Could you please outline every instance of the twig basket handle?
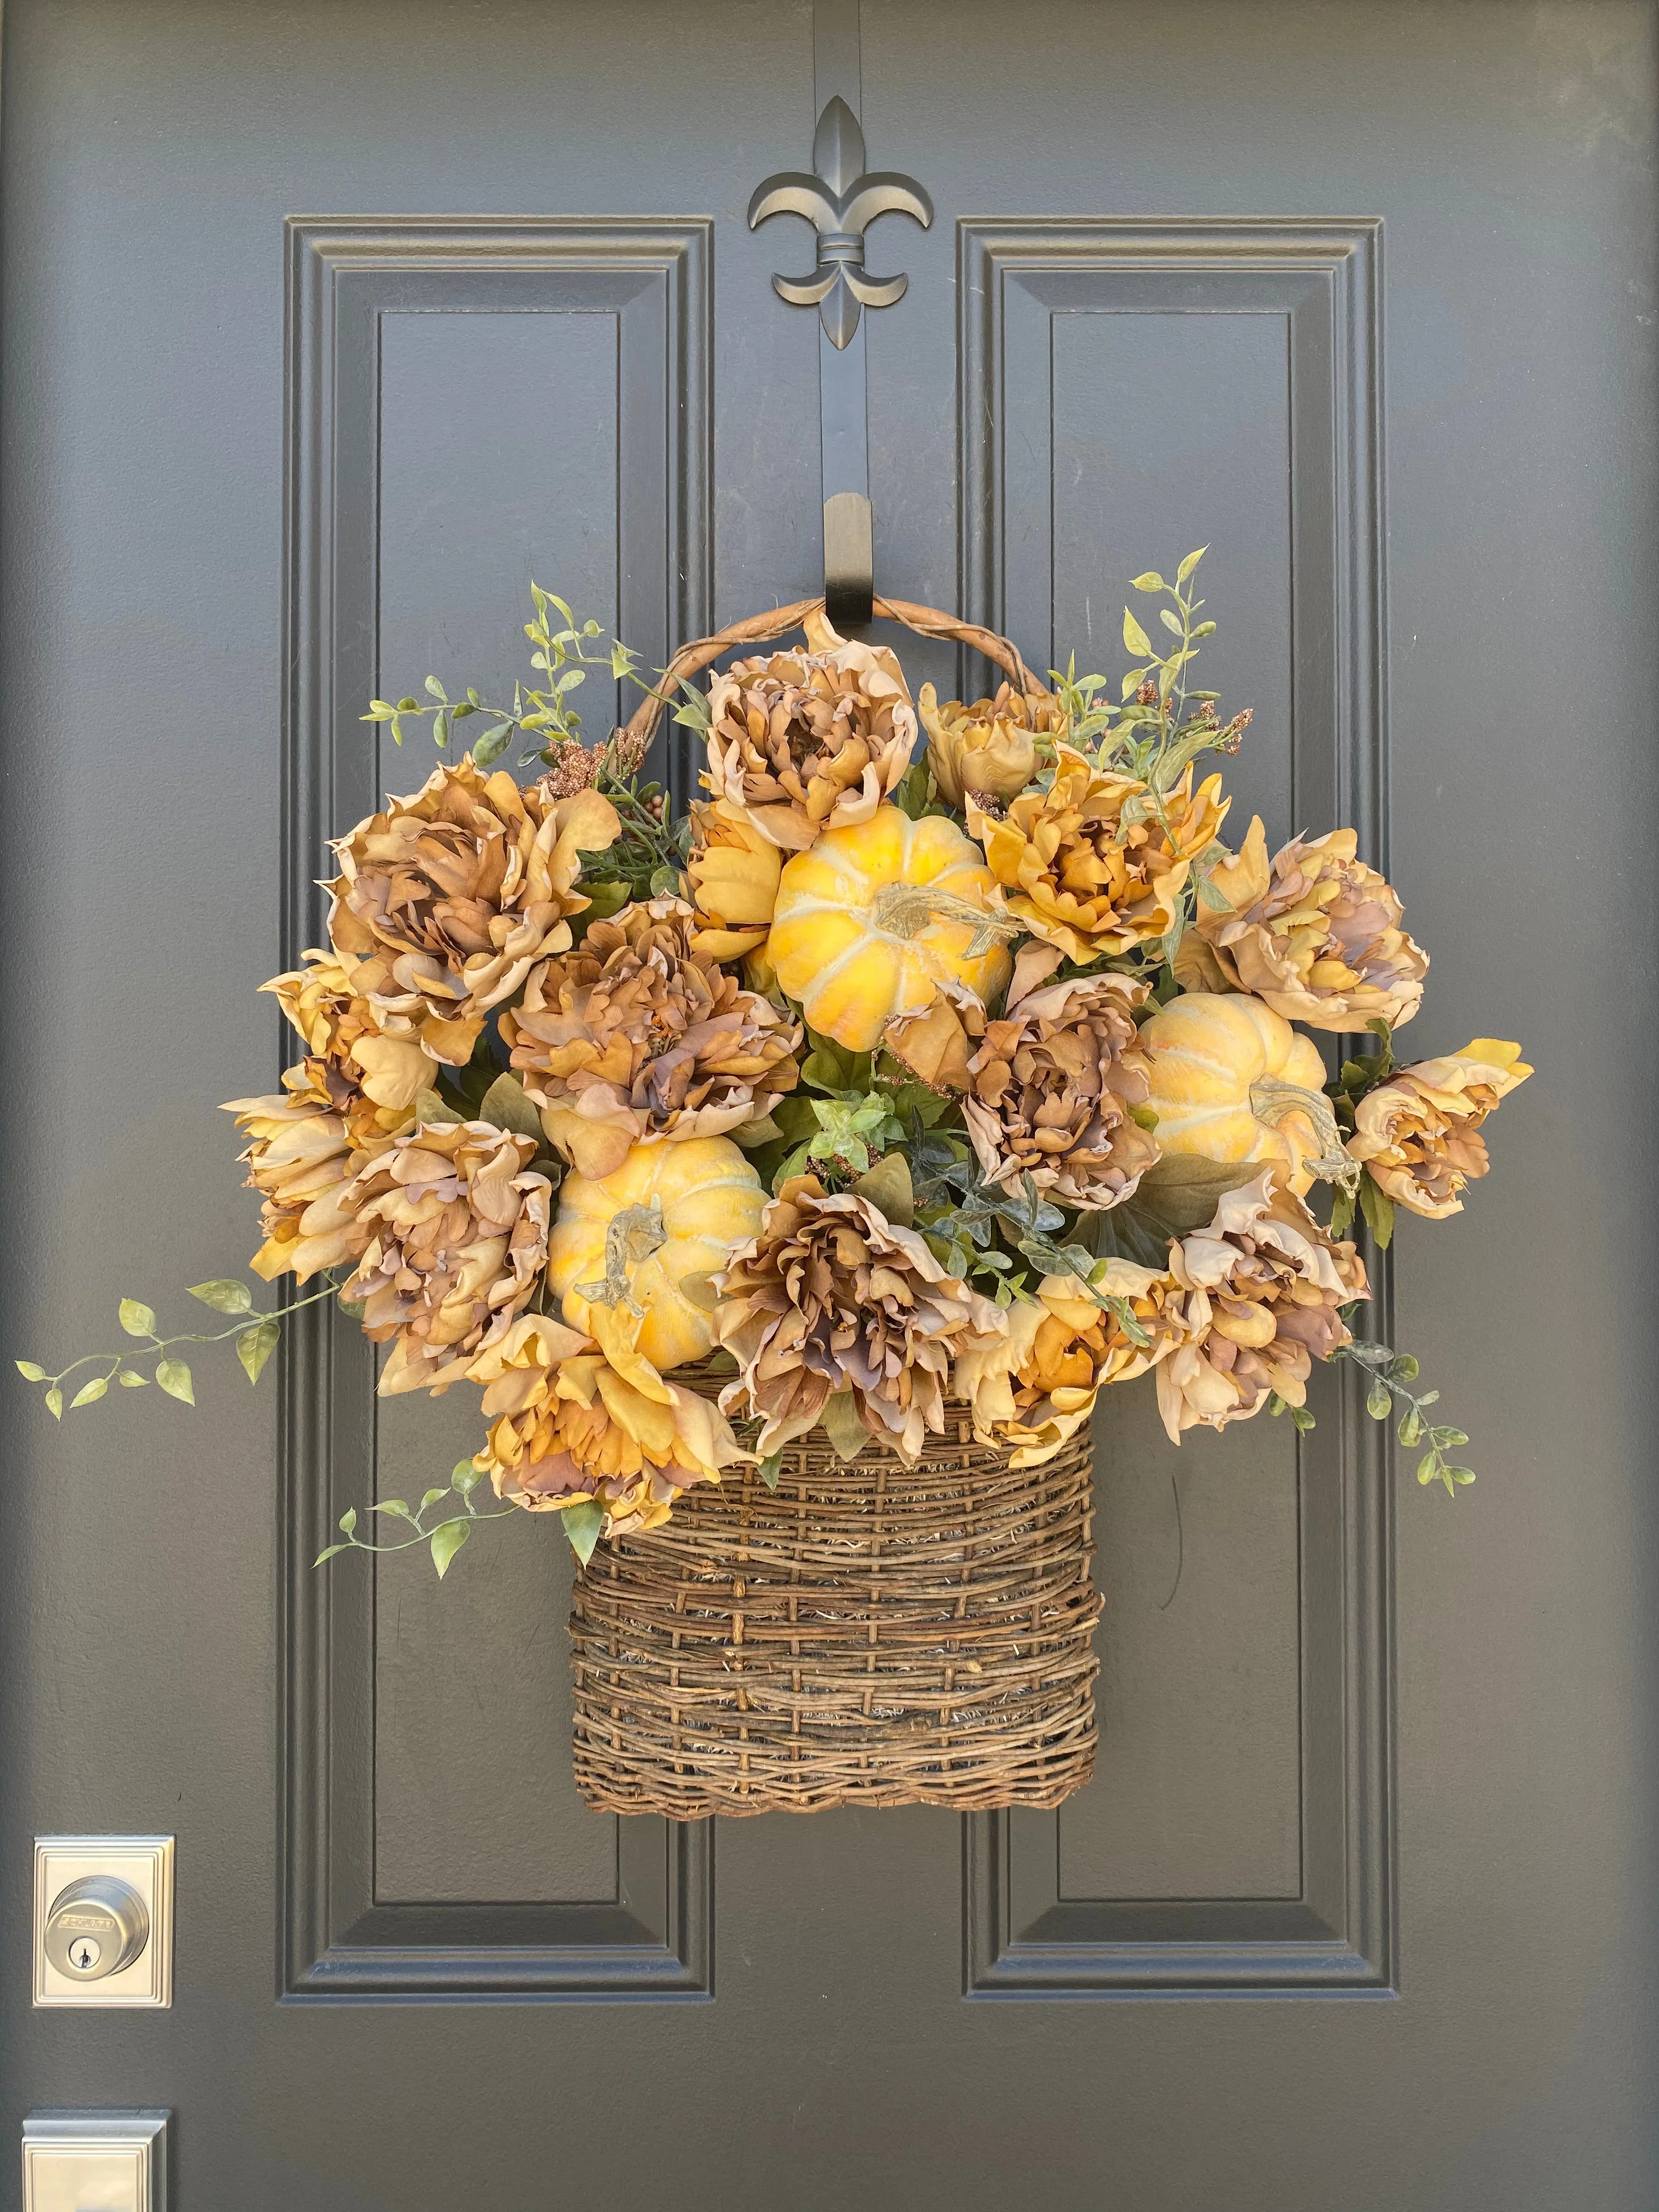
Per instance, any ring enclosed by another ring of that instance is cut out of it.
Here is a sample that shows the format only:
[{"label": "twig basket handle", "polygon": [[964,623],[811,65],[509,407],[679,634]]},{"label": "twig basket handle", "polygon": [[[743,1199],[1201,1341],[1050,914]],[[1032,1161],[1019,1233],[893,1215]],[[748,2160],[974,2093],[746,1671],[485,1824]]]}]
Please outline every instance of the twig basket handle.
[{"label": "twig basket handle", "polygon": [[[641,761],[654,735],[664,708],[681,680],[696,675],[734,646],[772,641],[803,626],[811,617],[825,611],[826,600],[821,596],[747,617],[713,635],[682,645],[670,661],[659,691],[647,696],[619,735],[616,750],[623,762],[631,767]],[[967,645],[1000,665],[1027,697],[1047,698],[1046,688],[1037,683],[1012,641],[984,628],[940,611],[903,601],[875,597],[872,605],[873,616],[895,621],[921,636]]]}]

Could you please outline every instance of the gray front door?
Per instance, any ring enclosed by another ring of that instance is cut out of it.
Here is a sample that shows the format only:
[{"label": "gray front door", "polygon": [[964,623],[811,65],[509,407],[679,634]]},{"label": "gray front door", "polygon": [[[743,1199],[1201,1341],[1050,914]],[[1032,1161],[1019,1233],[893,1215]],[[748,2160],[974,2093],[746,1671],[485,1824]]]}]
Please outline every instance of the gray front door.
[{"label": "gray front door", "polygon": [[[1405,1224],[1392,1263],[1393,1324],[1473,1438],[1474,1490],[1425,1495],[1329,1378],[1308,1440],[1271,1421],[1170,1449],[1142,1393],[1103,1417],[1098,1492],[1102,1752],[1095,1783],[1058,1815],[833,1814],[678,1829],[586,1814],[569,1780],[566,1546],[541,1524],[483,1530],[439,1588],[423,1557],[309,1565],[346,1505],[420,1492],[473,1445],[471,1395],[377,1405],[357,1333],[300,1334],[253,1393],[232,1364],[198,1366],[198,1409],[135,1390],[52,1425],[22,1382],[7,1385],[0,1869],[6,2128],[35,2106],[172,2107],[185,2212],[504,2212],[568,2205],[1256,2212],[1647,2212],[1654,2203],[1656,1531],[1645,1424],[1651,1374],[1655,596],[1654,11],[1633,0],[1107,4],[869,0],[862,27],[863,119],[872,162],[921,179],[938,217],[877,230],[870,264],[912,281],[867,329],[878,587],[994,623],[1040,668],[1066,648],[1115,676],[1126,580],[1207,541],[1213,682],[1255,718],[1231,782],[1279,840],[1352,821],[1436,963],[1414,1047],[1517,1036],[1540,1072],[1495,1128],[1496,1170],[1454,1224]],[[817,325],[769,287],[807,264],[800,226],[744,227],[755,185],[806,161],[815,118],[811,7],[565,0],[9,0],[3,61],[4,1352],[101,1342],[121,1295],[179,1311],[179,1285],[239,1268],[254,1231],[220,1099],[274,1086],[282,1048],[258,981],[314,939],[324,838],[427,773],[426,739],[374,756],[368,694],[513,680],[531,574],[659,661],[678,638],[817,587]],[[31,1838],[89,1830],[178,1837],[175,2002],[155,2014],[32,2011],[26,1962]],[[956,689],[951,658],[916,649],[912,671]]]}]

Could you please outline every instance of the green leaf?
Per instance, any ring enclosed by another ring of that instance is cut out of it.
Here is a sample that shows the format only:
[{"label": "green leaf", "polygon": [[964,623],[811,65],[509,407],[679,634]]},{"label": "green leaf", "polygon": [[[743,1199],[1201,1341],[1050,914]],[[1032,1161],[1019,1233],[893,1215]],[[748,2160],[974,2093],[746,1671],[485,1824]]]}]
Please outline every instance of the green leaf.
[{"label": "green leaf", "polygon": [[449,741],[452,718],[451,710],[446,707],[439,709],[434,718],[433,732],[434,744],[441,748],[446,747]]},{"label": "green leaf", "polygon": [[467,1117],[448,1103],[436,1090],[422,1090],[417,1093],[414,1102],[416,1126],[452,1126],[462,1122]]},{"label": "green leaf", "polygon": [[1164,627],[1177,637],[1183,637],[1182,625],[1178,617],[1168,609],[1160,609],[1160,619]]},{"label": "green leaf", "polygon": [[191,1406],[194,1405],[192,1378],[189,1366],[183,1359],[170,1356],[161,1360],[155,1373],[155,1381],[168,1395]]},{"label": "green leaf", "polygon": [[117,1380],[123,1388],[148,1387],[149,1378],[131,1369],[124,1367],[119,1370]]},{"label": "green leaf", "polygon": [[1167,1153],[1142,1176],[1131,1204],[1174,1234],[1182,1234],[1210,1225],[1220,1200],[1228,1192],[1261,1175],[1261,1163],[1221,1163],[1190,1154]]},{"label": "green leaf", "polygon": [[457,1519],[443,1522],[433,1532],[430,1541],[431,1558],[440,1580],[443,1579],[453,1558],[468,1539],[471,1532],[471,1523],[468,1521]]},{"label": "green leaf", "polygon": [[46,1380],[46,1370],[34,1361],[25,1359],[17,1359],[15,1363],[17,1370],[24,1378],[33,1383]]},{"label": "green leaf", "polygon": [[313,1569],[319,1567],[339,1554],[353,1547],[348,1544],[334,1544],[328,1547],[319,1553],[313,1562]]},{"label": "green leaf", "polygon": [[61,1419],[64,1405],[63,1391],[55,1385],[46,1392],[45,1401],[47,1409],[55,1419]]},{"label": "green leaf", "polygon": [[677,896],[679,884],[679,871],[673,866],[664,865],[654,869],[650,878],[649,888],[653,898]]},{"label": "green leaf", "polygon": [[526,1091],[519,1077],[505,1073],[495,1079],[484,1093],[477,1117],[500,1128],[541,1141],[544,1129],[539,1114]]},{"label": "green leaf", "polygon": [[1445,1468],[1444,1474],[1450,1483],[1463,1486],[1472,1483],[1476,1480],[1474,1470],[1459,1466],[1449,1466]]},{"label": "green leaf", "polygon": [[428,675],[424,680],[424,688],[430,696],[441,702],[447,702],[447,695],[442,686],[434,676]]},{"label": "green leaf", "polygon": [[1368,1172],[1364,1172],[1358,1189],[1360,1209],[1379,1250],[1386,1250],[1391,1240],[1395,1220],[1394,1202]]},{"label": "green leaf", "polygon": [[1333,1195],[1330,1233],[1334,1239],[1345,1238],[1352,1222],[1357,1201],[1354,1193],[1338,1187]]},{"label": "green leaf", "polygon": [[779,1480],[783,1452],[781,1448],[760,1461],[757,1468],[759,1477],[769,1492],[775,1492]]},{"label": "green leaf", "polygon": [[470,1457],[459,1462],[453,1469],[451,1480],[451,1489],[465,1499],[469,1499],[483,1478]]},{"label": "green leaf", "polygon": [[914,1224],[915,1199],[910,1168],[903,1153],[895,1152],[884,1156],[853,1185],[854,1193],[872,1203],[888,1220],[907,1229]]},{"label": "green leaf", "polygon": [[1440,1466],[1440,1455],[1437,1449],[1432,1449],[1419,1461],[1417,1470],[1417,1480],[1419,1485],[1425,1486],[1437,1478]]},{"label": "green leaf", "polygon": [[564,1509],[562,1516],[565,1534],[578,1560],[585,1567],[590,1561],[604,1526],[605,1509],[595,1500],[588,1498]]},{"label": "green leaf", "polygon": [[263,1368],[279,1341],[281,1332],[281,1322],[274,1316],[265,1316],[254,1327],[240,1334],[235,1342],[236,1353],[252,1385],[257,1383]]},{"label": "green leaf", "polygon": [[1392,1401],[1390,1394],[1386,1386],[1379,1380],[1373,1380],[1367,1395],[1366,1410],[1373,1419],[1380,1422],[1387,1419],[1391,1409]]},{"label": "green leaf", "polygon": [[511,739],[514,726],[511,722],[502,722],[494,726],[481,737],[472,749],[472,755],[476,766],[488,767],[499,758]]},{"label": "green leaf", "polygon": [[356,1507],[348,1509],[342,1516],[337,1524],[341,1530],[349,1537],[355,1530],[358,1517]]},{"label": "green leaf", "polygon": [[452,722],[466,718],[479,710],[470,700],[454,704],[450,712],[450,719]]},{"label": "green leaf", "polygon": [[1124,611],[1122,634],[1126,647],[1132,653],[1143,659],[1152,654],[1151,641],[1130,610],[1126,607]]},{"label": "green leaf", "polygon": [[155,1335],[156,1318],[153,1310],[141,1301],[123,1298],[119,1303],[118,1316],[120,1325],[125,1333],[136,1337]]},{"label": "green leaf", "polygon": [[1294,1426],[1299,1434],[1310,1431],[1316,1427],[1316,1419],[1310,1410],[1304,1406],[1300,1407],[1291,1406],[1289,1409]]},{"label": "green leaf", "polygon": [[98,1401],[106,1394],[108,1385],[108,1377],[95,1377],[83,1385],[70,1402],[70,1410]]},{"label": "green leaf", "polygon": [[449,1487],[431,1487],[424,1493],[417,1511],[422,1516],[436,1502],[453,1493]]},{"label": "green leaf", "polygon": [[[1212,620],[1207,620],[1194,627],[1189,635],[1194,642],[1213,635],[1218,628]],[[1188,696],[1189,700],[1200,696],[1213,696],[1218,695],[1202,695],[1189,691]]]},{"label": "green leaf", "polygon": [[849,1389],[836,1391],[826,1402],[819,1421],[837,1457],[847,1461],[854,1460],[872,1439],[859,1416],[854,1395]]},{"label": "green leaf", "polygon": [[1145,592],[1162,592],[1168,588],[1160,573],[1155,570],[1147,570],[1132,580],[1132,587]]},{"label": "green leaf", "polygon": [[249,1286],[242,1280],[233,1279],[219,1279],[189,1287],[189,1294],[216,1310],[229,1315],[248,1312],[251,1309],[252,1300]]},{"label": "green leaf", "polygon": [[374,1514],[384,1513],[396,1518],[407,1521],[412,1518],[407,1502],[398,1497],[374,1502],[368,1510]]},{"label": "green leaf", "polygon": [[1417,1444],[1420,1440],[1422,1433],[1422,1423],[1420,1413],[1415,1406],[1408,1408],[1400,1421],[1397,1434],[1401,1445],[1409,1448]]},{"label": "green leaf", "polygon": [[1207,544],[1185,556],[1179,565],[1176,578],[1177,585],[1184,583],[1193,572],[1208,549]]},{"label": "green leaf", "polygon": [[413,696],[406,696],[397,703],[398,713],[420,712],[419,702]]},{"label": "green leaf", "polygon": [[1414,1356],[1404,1353],[1391,1362],[1388,1371],[1390,1380],[1408,1384],[1417,1379],[1419,1372],[1419,1364]]}]

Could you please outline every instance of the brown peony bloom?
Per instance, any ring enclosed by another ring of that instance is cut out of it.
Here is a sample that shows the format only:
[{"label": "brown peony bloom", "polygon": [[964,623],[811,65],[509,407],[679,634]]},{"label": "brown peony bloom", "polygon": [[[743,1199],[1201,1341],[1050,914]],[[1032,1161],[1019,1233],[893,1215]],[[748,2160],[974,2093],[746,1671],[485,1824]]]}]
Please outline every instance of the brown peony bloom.
[{"label": "brown peony bloom", "polygon": [[1050,1457],[1091,1415],[1101,1388],[1136,1377],[1163,1359],[1180,1340],[1179,1292],[1172,1278],[1116,1258],[1107,1264],[1102,1291],[1125,1300],[1150,1342],[1140,1346],[1127,1334],[1120,1314],[1101,1305],[1073,1276],[1044,1278],[1036,1300],[1021,1298],[1009,1310],[1006,1339],[963,1353],[957,1364],[955,1390],[970,1403],[980,1441],[1012,1449],[1014,1468],[1036,1466]]},{"label": "brown peony bloom", "polygon": [[493,1419],[486,1445],[473,1464],[489,1477],[497,1495],[531,1510],[556,1510],[592,1498],[606,1509],[605,1534],[613,1537],[655,1527],[668,1518],[673,1501],[693,1483],[720,1480],[723,1468],[752,1457],[738,1447],[723,1413],[696,1393],[665,1381],[636,1349],[639,1319],[621,1310],[595,1310],[597,1342],[543,1316],[522,1316],[474,1362],[470,1379],[484,1383],[483,1410]]},{"label": "brown peony bloom", "polygon": [[696,927],[690,941],[694,951],[725,963],[756,951],[765,943],[775,908],[783,854],[740,811],[722,800],[690,809],[694,842],[683,888],[696,909]]},{"label": "brown peony bloom", "polygon": [[307,967],[276,976],[259,988],[276,997],[283,1012],[307,1046],[307,1055],[301,1069],[289,1071],[283,1081],[291,1091],[312,1097],[344,1115],[357,1146],[365,1146],[411,1126],[414,1099],[434,1079],[435,1066],[406,1018],[392,1017],[387,1034],[378,1030],[369,1003],[354,991],[342,963],[329,952],[311,949],[304,954]]},{"label": "brown peony bloom", "polygon": [[1036,769],[1038,737],[1060,741],[1069,729],[1068,717],[1049,694],[1020,695],[1005,682],[994,699],[983,698],[969,706],[955,700],[939,705],[933,685],[925,684],[919,696],[920,718],[928,738],[928,762],[937,789],[948,805],[962,811],[969,794],[981,800],[1008,802],[1026,788]]},{"label": "brown peony bloom", "polygon": [[890,651],[842,639],[819,617],[808,620],[809,650],[737,662],[710,685],[708,782],[716,795],[748,818],[770,842],[787,852],[805,850],[828,828],[866,821],[903,776],[918,734],[915,714],[898,661]]},{"label": "brown peony bloom", "polygon": [[1520,1045],[1506,1041],[1476,1039],[1457,1054],[1419,1062],[1400,1071],[1363,1097],[1356,1109],[1356,1129],[1346,1147],[1394,1201],[1420,1215],[1440,1219],[1462,1210],[1462,1192],[1468,1182],[1485,1176],[1490,1164],[1480,1127],[1500,1101],[1534,1071],[1520,1060]]},{"label": "brown peony bloom", "polygon": [[1219,775],[1209,777],[1194,793],[1191,763],[1176,786],[1160,798],[1136,779],[1099,770],[1082,754],[1062,744],[1051,787],[1027,791],[1012,800],[1005,817],[988,811],[969,794],[967,826],[984,847],[994,877],[1005,889],[1006,908],[1030,929],[1079,963],[1128,952],[1169,933],[1191,863],[1214,841],[1231,802],[1221,799]]},{"label": "brown peony bloom", "polygon": [[652,1137],[679,1139],[720,1135],[763,1115],[775,1098],[795,1086],[800,1030],[766,1000],[744,989],[714,956],[692,950],[693,910],[678,899],[662,898],[631,905],[590,927],[579,948],[541,963],[531,974],[521,1004],[501,1016],[501,1036],[551,1139],[588,1177],[603,1178],[619,1168],[633,1144]]},{"label": "brown peony bloom", "polygon": [[1213,1223],[1171,1245],[1170,1272],[1182,1293],[1179,1316],[1182,1340],[1156,1370],[1160,1410],[1173,1442],[1195,1423],[1218,1429],[1258,1412],[1273,1391],[1291,1405],[1302,1406],[1313,1357],[1326,1358],[1351,1338],[1338,1310],[1346,1302],[1369,1295],[1364,1270],[1352,1243],[1334,1242],[1271,1169],[1221,1197]]},{"label": "brown peony bloom", "polygon": [[726,1410],[741,1406],[764,1421],[757,1448],[763,1455],[815,1425],[834,1393],[848,1391],[864,1431],[914,1462],[928,1432],[943,1432],[945,1391],[953,1358],[983,1339],[1001,1337],[1007,1323],[998,1306],[946,1273],[921,1236],[890,1222],[872,1203],[854,1193],[828,1196],[815,1176],[792,1177],[766,1210],[758,1237],[736,1254],[724,1275],[715,1318],[716,1340],[737,1358],[742,1373],[721,1395]]},{"label": "brown peony bloom", "polygon": [[379,1385],[387,1395],[424,1388],[441,1394],[505,1333],[537,1291],[546,1261],[551,1189],[546,1176],[526,1170],[536,1149],[535,1139],[476,1121],[421,1126],[358,1172],[341,1201],[368,1232],[356,1271],[341,1292],[343,1300],[364,1302],[363,1330],[376,1342],[396,1340]]},{"label": "brown peony bloom", "polygon": [[368,1234],[341,1201],[362,1159],[343,1116],[309,1091],[306,1069],[289,1071],[307,1089],[227,1102],[223,1109],[236,1115],[238,1127],[253,1140],[240,1158],[250,1166],[247,1185],[259,1191],[264,1200],[260,1224],[265,1242],[249,1265],[267,1281],[291,1270],[301,1285],[322,1270],[357,1261]]},{"label": "brown peony bloom", "polygon": [[395,800],[335,844],[342,872],[331,884],[331,938],[353,993],[367,1000],[374,1029],[400,1049],[368,1056],[367,1073],[397,1092],[415,1079],[406,1052],[414,1042],[435,1062],[465,1065],[489,1012],[518,990],[536,959],[570,945],[568,915],[586,909],[589,900],[574,889],[581,851],[604,851],[621,831],[611,803],[591,788],[556,799],[535,785],[522,790],[504,769],[486,775],[467,757],[440,767],[416,795]]},{"label": "brown peony bloom", "polygon": [[1255,817],[1240,855],[1212,871],[1208,883],[1228,902],[1221,910],[1199,905],[1196,925],[1226,987],[1251,992],[1284,1017],[1328,1031],[1359,1030],[1377,1017],[1397,1027],[1411,1018],[1420,1004],[1429,958],[1401,928],[1401,904],[1389,883],[1357,859],[1357,835],[1345,828],[1313,842],[1293,838],[1268,864],[1263,825]]}]

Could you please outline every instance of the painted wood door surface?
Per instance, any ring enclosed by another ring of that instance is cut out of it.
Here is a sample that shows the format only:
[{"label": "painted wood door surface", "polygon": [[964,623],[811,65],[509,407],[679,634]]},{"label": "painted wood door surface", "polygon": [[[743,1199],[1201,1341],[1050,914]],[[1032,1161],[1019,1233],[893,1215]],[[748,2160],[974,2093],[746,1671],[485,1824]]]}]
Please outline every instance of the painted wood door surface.
[{"label": "painted wood door surface", "polygon": [[[872,163],[922,180],[937,219],[878,229],[870,263],[911,283],[867,328],[877,585],[1116,674],[1127,579],[1206,543],[1212,682],[1255,720],[1230,781],[1274,839],[1352,821],[1437,963],[1414,1047],[1519,1036],[1540,1072],[1497,1130],[1497,1170],[1453,1224],[1404,1224],[1383,1304],[1473,1440],[1474,1490],[1426,1496],[1329,1376],[1305,1441],[1269,1420],[1171,1449],[1140,1391],[1100,1417],[1101,1754],[1094,1784],[1057,1814],[840,1814],[674,1828],[586,1813],[569,1780],[566,1546],[540,1524],[482,1531],[440,1589],[422,1556],[309,1565],[346,1506],[420,1492],[473,1446],[473,1394],[375,1403],[370,1357],[349,1322],[301,1332],[253,1393],[229,1361],[198,1366],[197,1410],[132,1391],[53,1425],[19,1382],[4,1401],[0,1876],[5,2126],[39,2106],[172,2106],[184,2212],[505,2212],[568,2205],[1257,2212],[1647,2212],[1659,2197],[1655,2121],[1653,1173],[1655,18],[1634,0],[1339,0],[1333,5],[866,0],[861,107]],[[7,1355],[100,1342],[124,1294],[179,1311],[181,1285],[239,1268],[254,1234],[221,1099],[274,1086],[283,1048],[261,981],[319,936],[324,840],[428,772],[423,737],[398,753],[356,719],[370,693],[512,683],[532,574],[659,663],[677,640],[818,585],[817,324],[769,289],[805,263],[799,226],[744,226],[756,184],[807,161],[815,118],[811,9],[727,0],[9,0],[3,71],[4,1326]],[[176,1999],[152,2015],[31,2011],[26,1966],[31,1838],[84,1829],[178,1837]],[[957,687],[950,654],[906,644],[913,676]]]}]

